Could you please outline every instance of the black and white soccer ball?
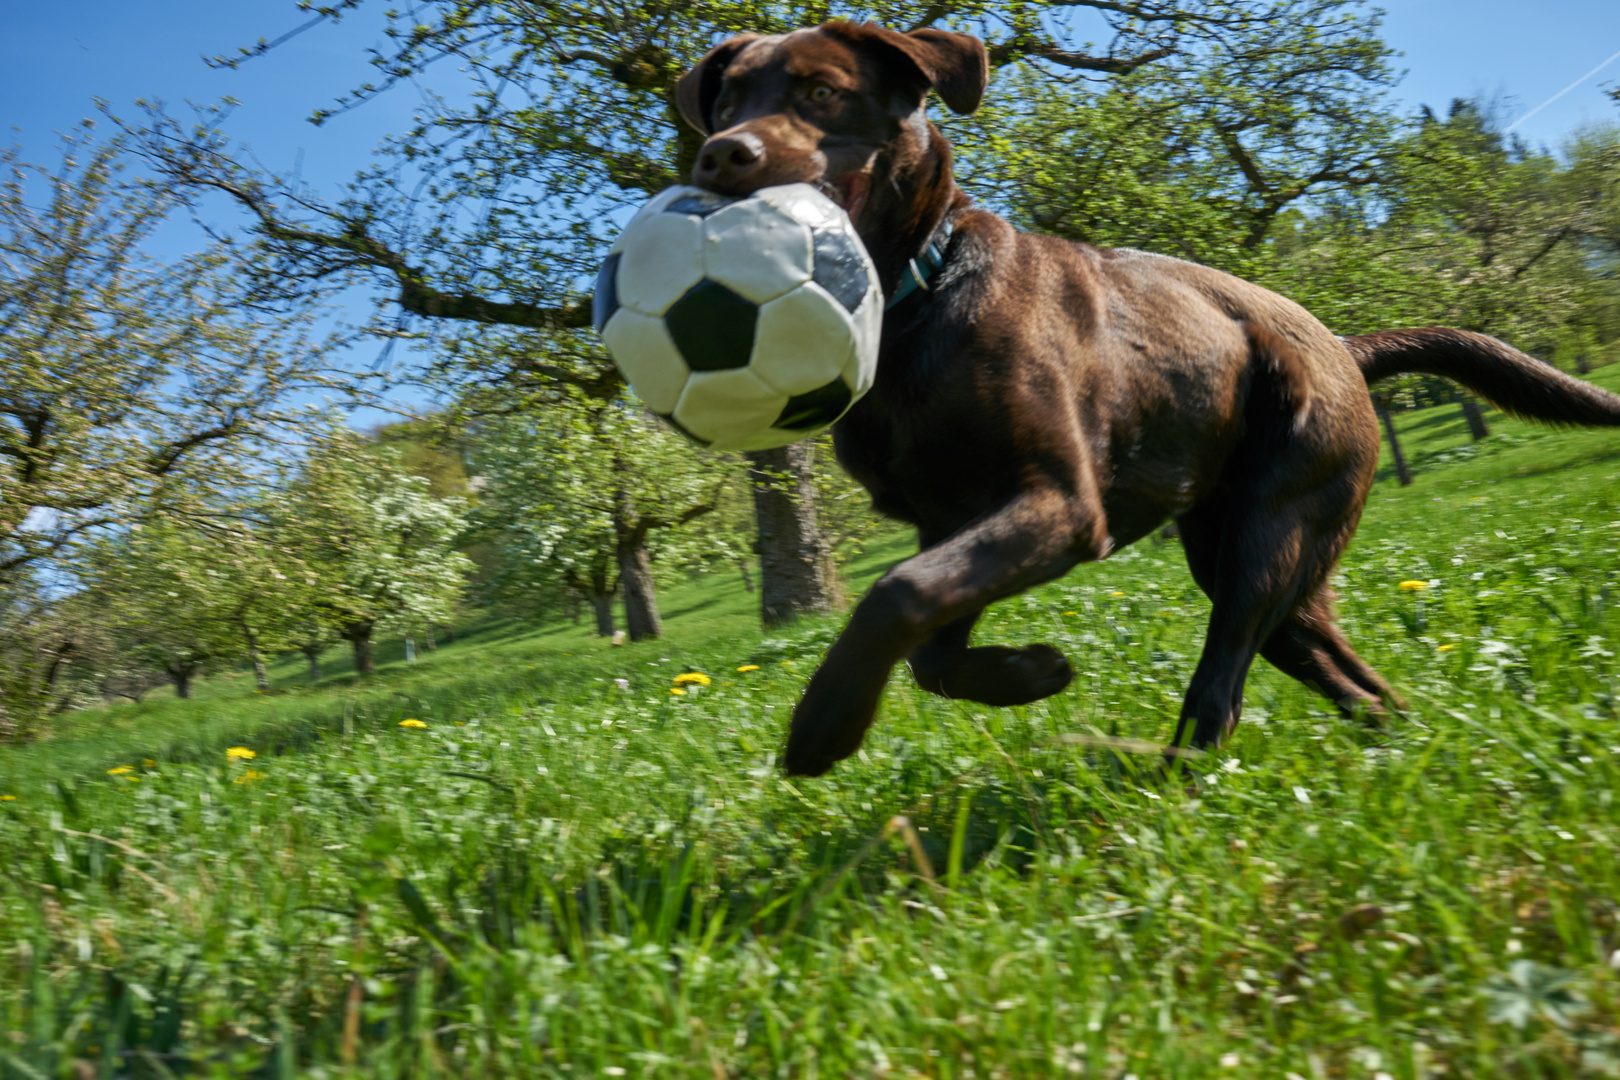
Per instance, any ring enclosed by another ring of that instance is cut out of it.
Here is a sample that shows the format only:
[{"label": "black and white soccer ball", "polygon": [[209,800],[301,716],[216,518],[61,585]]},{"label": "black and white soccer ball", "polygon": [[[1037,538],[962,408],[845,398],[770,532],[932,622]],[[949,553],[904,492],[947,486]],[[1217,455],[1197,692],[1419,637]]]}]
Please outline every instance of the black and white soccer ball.
[{"label": "black and white soccer ball", "polygon": [[610,250],[596,280],[593,319],[619,369],[646,405],[696,442],[721,450],[756,450],[785,445],[826,429],[869,389],[874,379],[883,308],[875,267],[843,209],[808,184],[764,188],[746,197],[722,196],[689,186],[664,190],[637,213]]}]

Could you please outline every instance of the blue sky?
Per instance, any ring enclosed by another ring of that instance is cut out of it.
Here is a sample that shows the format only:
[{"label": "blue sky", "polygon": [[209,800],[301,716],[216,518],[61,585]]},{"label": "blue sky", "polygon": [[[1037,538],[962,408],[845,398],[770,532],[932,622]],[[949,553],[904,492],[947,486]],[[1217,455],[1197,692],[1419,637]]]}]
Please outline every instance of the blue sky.
[{"label": "blue sky", "polygon": [[[298,166],[306,183],[329,193],[367,162],[370,149],[382,135],[406,126],[417,91],[406,85],[317,129],[304,118],[372,74],[363,50],[380,41],[382,2],[369,4],[337,26],[319,26],[237,70],[211,70],[200,58],[285,33],[305,21],[291,0],[61,0],[50,3],[13,2],[6,6],[6,33],[0,36],[0,119],[28,159],[47,162],[53,155],[54,133],[96,115],[92,99],[100,96],[127,113],[136,97],[212,102],[229,95],[241,101],[227,128],[231,135],[248,143],[264,166],[280,173]],[[1504,99],[1513,118],[1528,112],[1620,49],[1620,0],[1391,0],[1386,7],[1385,37],[1402,55],[1395,63],[1408,72],[1394,95],[1410,107],[1425,103],[1442,110],[1452,98],[1480,95]],[[1599,88],[1620,82],[1620,59],[1522,124],[1517,131],[1535,145],[1553,147],[1576,125],[1594,120],[1620,121],[1620,109]],[[431,82],[452,91],[456,73],[448,70]]]},{"label": "blue sky", "polygon": [[[282,171],[300,162],[306,180],[320,187],[334,184],[354,171],[379,136],[406,124],[415,92],[407,86],[317,129],[303,118],[370,74],[363,49],[379,40],[381,3],[366,6],[336,27],[319,27],[236,71],[209,70],[199,58],[267,37],[274,38],[304,21],[291,0],[58,0],[54,3],[10,3],[0,47],[0,118],[32,159],[48,158],[55,132],[93,114],[92,97],[104,97],[123,109],[135,97],[212,101],[228,94],[242,101],[229,130],[252,144],[267,167]],[[1404,102],[1442,107],[1453,97],[1482,94],[1512,98],[1520,116],[1620,49],[1620,2],[1602,0],[1395,0],[1386,7],[1386,38],[1404,55],[1396,62],[1409,72],[1396,93]],[[1620,59],[1519,128],[1533,143],[1552,145],[1582,120],[1620,120],[1620,110],[1598,88],[1620,81]],[[445,72],[444,86],[453,85],[454,72]]]}]

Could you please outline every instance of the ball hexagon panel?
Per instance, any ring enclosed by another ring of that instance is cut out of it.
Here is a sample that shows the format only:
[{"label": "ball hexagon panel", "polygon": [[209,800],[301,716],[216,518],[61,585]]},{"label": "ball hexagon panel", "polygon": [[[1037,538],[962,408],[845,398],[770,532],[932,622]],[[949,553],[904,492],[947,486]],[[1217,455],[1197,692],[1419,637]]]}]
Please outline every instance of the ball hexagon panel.
[{"label": "ball hexagon panel", "polygon": [[639,223],[643,219],[662,212],[671,203],[677,200],[684,194],[698,189],[679,187],[672,187],[656,195],[639,209],[635,213],[610,248],[610,253],[618,253],[623,250],[627,237],[639,227]]},{"label": "ball hexagon panel", "polygon": [[618,253],[612,253],[605,259],[596,278],[592,304],[592,319],[594,328],[600,334],[608,321],[619,308],[617,285],[617,271],[622,256]]},{"label": "ball hexagon panel", "polygon": [[717,282],[705,279],[690,289],[671,306],[663,317],[670,335],[689,367],[696,371],[717,371],[747,367],[753,354],[756,323],[759,311],[755,304]]},{"label": "ball hexagon panel", "polygon": [[674,412],[675,419],[698,438],[708,440],[717,450],[758,449],[781,444],[785,440],[771,435],[770,428],[787,403],[789,396],[772,388],[747,368],[729,371],[696,372],[688,379]]},{"label": "ball hexagon panel", "polygon": [[674,430],[699,447],[705,449],[710,448],[710,443],[698,437],[685,427],[671,414],[655,414]]},{"label": "ball hexagon panel", "polygon": [[659,315],[702,279],[703,223],[701,219],[680,214],[659,214],[643,219],[633,231],[627,231],[617,277],[619,302],[646,315]]},{"label": "ball hexagon panel", "polygon": [[662,319],[646,315],[621,307],[608,321],[602,333],[603,339],[621,372],[644,403],[656,413],[669,413],[675,409],[690,372]]},{"label": "ball hexagon panel", "polygon": [[705,235],[703,250],[705,276],[725,284],[754,303],[767,303],[810,279],[814,256],[810,231],[763,199],[746,199],[723,207],[703,220]]},{"label": "ball hexagon panel", "polygon": [[852,320],[856,330],[855,345],[848,363],[844,370],[844,378],[857,397],[865,394],[871,387],[875,379],[881,335],[883,308],[881,294],[875,291],[853,315]]},{"label": "ball hexagon panel", "polygon": [[812,276],[813,280],[841,303],[848,312],[855,312],[872,288],[872,277],[867,270],[868,256],[854,235],[841,229],[826,228],[813,231],[813,240],[815,263]]},{"label": "ball hexagon panel", "polygon": [[795,183],[758,190],[755,197],[777,208],[789,217],[812,229],[846,226],[848,220],[839,207],[814,187],[803,183]]},{"label": "ball hexagon panel", "polygon": [[760,307],[752,366],[768,383],[790,396],[809,392],[839,377],[847,367],[853,348],[854,329],[849,316],[838,302],[812,282]]},{"label": "ball hexagon panel", "polygon": [[839,377],[819,388],[791,397],[774,423],[774,427],[800,433],[805,433],[830,425],[840,417],[854,401],[854,395],[843,379]]}]

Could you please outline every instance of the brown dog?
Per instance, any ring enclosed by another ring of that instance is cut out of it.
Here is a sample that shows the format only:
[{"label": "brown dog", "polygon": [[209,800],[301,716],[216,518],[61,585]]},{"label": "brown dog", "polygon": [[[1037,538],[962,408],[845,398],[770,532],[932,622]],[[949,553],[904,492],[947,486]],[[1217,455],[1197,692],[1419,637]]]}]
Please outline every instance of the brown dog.
[{"label": "brown dog", "polygon": [[819,775],[860,746],[894,663],[905,659],[926,691],[996,705],[1028,703],[1064,689],[1073,675],[1065,657],[1047,645],[969,647],[971,627],[986,605],[1106,556],[1175,517],[1194,578],[1214,602],[1204,649],[1187,694],[1174,740],[1192,723],[1192,746],[1216,745],[1237,723],[1245,678],[1256,653],[1350,711],[1378,711],[1390,690],[1337,629],[1327,577],[1354,531],[1374,474],[1380,442],[1367,382],[1399,372],[1424,371],[1453,377],[1511,412],[1554,422],[1620,425],[1620,400],[1487,337],[1453,330],[1394,331],[1341,341],[1296,303],[1221,272],[1140,251],[1100,249],[1020,232],[968,200],[953,181],[951,146],[923,115],[929,90],[959,114],[976,109],[989,78],[985,48],[976,38],[927,28],[906,35],[867,24],[836,22],[779,37],[737,37],[718,46],[679,83],[682,115],[708,137],[693,172],[692,183],[731,195],[798,180],[819,185],[845,207],[870,251],[888,296],[931,243],[944,248],[941,272],[886,313],[876,385],[834,429],[839,460],[871,493],[876,510],[916,526],[922,551],[889,572],[864,597],[795,708],[784,761],[789,773]]}]

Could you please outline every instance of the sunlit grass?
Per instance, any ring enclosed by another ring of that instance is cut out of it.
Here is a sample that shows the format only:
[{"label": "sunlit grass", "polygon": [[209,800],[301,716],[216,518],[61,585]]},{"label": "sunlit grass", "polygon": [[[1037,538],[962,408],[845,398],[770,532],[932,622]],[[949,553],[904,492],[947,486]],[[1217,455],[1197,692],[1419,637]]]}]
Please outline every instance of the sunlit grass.
[{"label": "sunlit grass", "polygon": [[[133,719],[0,757],[0,902],[0,1076],[688,1076],[1587,1077],[1620,1071],[1620,866],[1614,793],[1620,774],[1620,434],[1539,431],[1493,417],[1500,438],[1459,454],[1467,435],[1403,415],[1418,483],[1380,482],[1339,581],[1349,636],[1409,701],[1384,736],[1337,718],[1321,700],[1262,665],[1255,670],[1237,737],[1189,778],[1163,784],[1131,741],[1168,737],[1208,612],[1173,543],[1150,542],[993,609],[978,639],[1059,644],[1080,672],[1070,691],[1027,709],[989,710],[924,696],[898,671],[867,747],[823,780],[786,782],[775,765],[787,714],[834,629],[815,621],[762,640],[736,581],[702,583],[671,593],[669,640],[615,651],[570,626],[497,628],[365,684],[107,711]],[[904,552],[897,539],[861,566],[863,581]]]}]

